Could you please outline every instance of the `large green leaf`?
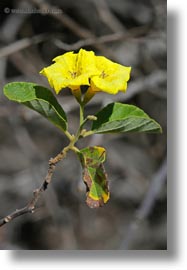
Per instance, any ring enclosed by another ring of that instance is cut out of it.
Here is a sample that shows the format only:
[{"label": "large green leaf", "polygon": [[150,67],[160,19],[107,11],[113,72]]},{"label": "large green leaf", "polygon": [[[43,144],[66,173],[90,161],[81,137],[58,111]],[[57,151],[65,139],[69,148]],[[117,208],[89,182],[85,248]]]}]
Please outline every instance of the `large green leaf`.
[{"label": "large green leaf", "polygon": [[135,106],[131,105],[124,104],[118,103],[111,103],[104,108],[99,112],[96,114],[97,120],[93,122],[92,129],[93,133],[103,133],[126,132],[161,132],[161,128],[159,124],[154,120],[149,117],[144,111]]},{"label": "large green leaf", "polygon": [[91,208],[97,208],[103,206],[109,199],[109,192],[107,176],[104,169],[103,162],[105,161],[106,151],[104,148],[96,146],[92,147],[88,147],[81,150],[78,154],[82,165],[83,171],[83,178],[85,185],[86,183],[87,191],[87,197],[86,201],[87,205]]},{"label": "large green leaf", "polygon": [[57,101],[55,97],[50,90],[42,86],[37,85],[37,84],[25,82],[11,82],[13,83],[9,83],[4,86],[4,92],[5,96],[9,99],[23,104],[32,109],[36,111],[42,115],[59,128],[64,131],[67,129],[67,120],[65,112]]}]

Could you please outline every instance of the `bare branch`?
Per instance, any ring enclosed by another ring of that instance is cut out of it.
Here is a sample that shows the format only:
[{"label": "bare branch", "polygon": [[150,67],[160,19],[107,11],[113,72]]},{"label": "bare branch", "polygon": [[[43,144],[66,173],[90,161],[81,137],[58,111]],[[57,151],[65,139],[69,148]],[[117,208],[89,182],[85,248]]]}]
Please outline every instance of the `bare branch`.
[{"label": "bare branch", "polygon": [[143,27],[145,26],[141,27],[136,27],[132,29],[131,30],[129,33],[123,33],[117,32],[113,34],[110,34],[99,37],[98,38],[94,37],[89,38],[80,40],[78,42],[71,44],[67,44],[56,38],[53,41],[55,45],[61,49],[68,51],[69,50],[76,50],[82,47],[87,46],[112,42],[123,40],[123,41],[131,38],[135,38],[143,35],[147,33],[147,27]]},{"label": "bare branch", "polygon": [[17,41],[0,49],[0,57],[4,57],[11,54],[24,49],[34,44],[37,44],[42,42],[48,39],[47,35],[45,34],[42,34],[35,36],[31,38],[25,38]]},{"label": "bare branch", "polygon": [[121,40],[126,40],[131,38],[135,38],[141,36],[147,32],[147,27],[134,27],[128,34],[120,33],[116,33],[102,36],[98,38],[94,37],[92,37],[84,39],[79,40],[79,41],[72,44],[68,44],[61,41],[61,40],[50,35],[44,34],[37,35],[31,38],[24,38],[15,42],[12,43],[0,49],[0,58],[3,57],[7,56],[14,53],[27,48],[31,46],[51,39],[54,44],[59,48],[67,51],[72,50],[76,50],[82,47],[87,46],[106,43],[113,42]]},{"label": "bare branch", "polygon": [[109,7],[107,2],[104,0],[96,1],[98,0],[92,0],[95,5],[101,20],[114,32],[119,32],[119,31],[124,33],[127,32],[127,31],[124,26],[119,20],[111,11]]},{"label": "bare branch", "polygon": [[13,212],[0,220],[0,227],[11,221],[16,218],[27,213],[34,213],[36,206],[36,204],[42,193],[46,190],[48,186],[51,182],[52,176],[55,170],[57,163],[66,157],[67,152],[69,151],[72,145],[72,143],[71,143],[61,151],[58,155],[53,158],[52,157],[49,161],[49,165],[47,174],[41,186],[37,189],[33,191],[33,195],[31,199],[28,204],[24,207],[20,209],[18,209]]},{"label": "bare branch", "polygon": [[[49,13],[49,15],[55,18],[59,21],[64,25],[76,35],[82,38],[95,38],[95,36],[90,30],[85,28],[80,25],[65,13],[62,14],[58,13]],[[36,0],[32,0],[32,3],[37,6],[42,10],[51,10],[55,9],[55,7],[44,1]],[[95,44],[94,47],[104,52],[108,57],[115,58],[115,56],[111,49],[110,49],[103,44]]]}]

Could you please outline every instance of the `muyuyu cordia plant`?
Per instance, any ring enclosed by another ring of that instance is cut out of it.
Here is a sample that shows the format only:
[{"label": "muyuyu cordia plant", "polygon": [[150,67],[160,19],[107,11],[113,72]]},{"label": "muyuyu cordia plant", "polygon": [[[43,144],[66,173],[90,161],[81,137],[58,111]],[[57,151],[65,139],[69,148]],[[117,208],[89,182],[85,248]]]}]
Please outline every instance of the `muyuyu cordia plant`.
[{"label": "muyuyu cordia plant", "polygon": [[[68,128],[68,123],[66,114],[54,95],[49,89],[34,83],[22,82],[14,82],[6,84],[4,88],[4,94],[9,99],[23,104],[33,110],[39,113],[51,122],[65,134],[69,140],[68,146],[63,149],[56,157],[49,160],[49,165],[48,172],[41,187],[35,190],[32,198],[27,206],[14,212],[2,220],[3,224],[20,215],[26,212],[33,212],[39,196],[47,187],[51,180],[52,174],[57,163],[64,158],[69,150],[74,151],[80,161],[83,173],[83,180],[86,186],[86,202],[89,207],[93,208],[97,208],[104,205],[109,200],[110,196],[107,177],[104,167],[106,152],[105,148],[98,146],[89,146],[83,149],[78,149],[76,144],[79,139],[96,134],[134,132],[161,132],[161,128],[159,124],[151,118],[141,109],[133,105],[123,104],[118,102],[110,103],[94,115],[89,115],[85,116],[85,108],[88,102],[99,92],[105,92],[108,94],[116,94],[120,91],[125,93],[127,88],[127,83],[130,77],[131,67],[122,66],[102,56],[96,56],[93,51],[87,51],[81,48],[78,53],[68,52],[53,59],[54,63],[39,72],[47,78],[50,85],[57,94],[65,88],[69,88],[79,105],[80,109],[80,122],[76,134],[71,134]],[[84,126],[87,121],[92,121],[91,130],[86,130]],[[81,88],[87,86],[87,90],[83,92]]]}]

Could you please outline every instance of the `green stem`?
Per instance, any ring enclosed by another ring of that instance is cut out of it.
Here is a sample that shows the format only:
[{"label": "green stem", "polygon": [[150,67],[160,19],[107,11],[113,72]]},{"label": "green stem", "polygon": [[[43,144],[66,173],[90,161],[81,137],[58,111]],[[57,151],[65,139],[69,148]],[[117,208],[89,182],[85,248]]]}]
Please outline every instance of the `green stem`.
[{"label": "green stem", "polygon": [[81,102],[80,107],[80,127],[81,127],[84,121],[84,106]]},{"label": "green stem", "polygon": [[74,136],[70,134],[68,130],[67,130],[65,131],[64,132],[64,133],[71,142],[74,138]]},{"label": "green stem", "polygon": [[79,128],[78,129],[75,137],[76,141],[79,139],[82,129],[83,126],[85,122],[84,115],[84,105],[81,103],[79,103],[80,107],[80,119]]},{"label": "green stem", "polygon": [[94,133],[91,129],[90,131],[86,131],[83,136],[84,138],[88,136],[95,134]]},{"label": "green stem", "polygon": [[[77,131],[76,135],[71,135],[67,130],[64,132],[67,137],[70,141],[72,146],[72,150],[75,152],[78,152],[74,149],[76,149],[76,147],[74,147],[75,143],[77,142],[80,137],[80,136],[85,137],[86,137],[93,134],[93,131],[89,131],[83,130],[83,127],[85,123],[89,120],[91,121],[95,121],[97,118],[97,117],[93,115],[88,115],[85,119],[84,116],[84,108],[85,104],[82,102],[79,103],[80,107],[80,122],[79,127]],[[84,131],[84,134],[81,132]]]}]

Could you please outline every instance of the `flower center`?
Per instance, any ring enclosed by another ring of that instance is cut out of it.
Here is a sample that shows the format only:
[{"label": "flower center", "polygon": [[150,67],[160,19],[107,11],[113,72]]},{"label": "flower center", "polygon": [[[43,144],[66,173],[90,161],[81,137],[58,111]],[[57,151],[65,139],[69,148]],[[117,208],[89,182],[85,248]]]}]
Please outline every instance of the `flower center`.
[{"label": "flower center", "polygon": [[70,74],[72,78],[73,79],[77,77],[77,72],[73,72],[69,71]]},{"label": "flower center", "polygon": [[108,76],[103,70],[101,74],[100,73],[100,78],[104,78],[103,79],[107,77]]}]

